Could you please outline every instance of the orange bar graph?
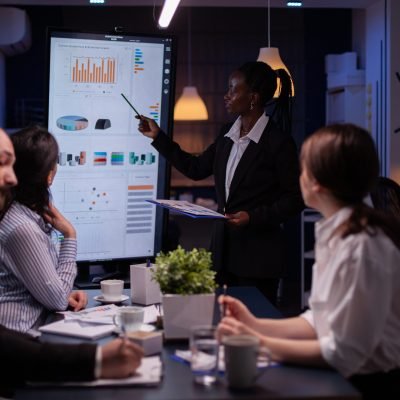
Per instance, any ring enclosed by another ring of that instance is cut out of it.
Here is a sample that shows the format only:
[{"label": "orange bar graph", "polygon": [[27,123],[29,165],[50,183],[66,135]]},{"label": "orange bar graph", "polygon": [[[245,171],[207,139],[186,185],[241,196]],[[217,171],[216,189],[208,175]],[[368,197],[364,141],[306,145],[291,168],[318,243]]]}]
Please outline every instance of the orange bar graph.
[{"label": "orange bar graph", "polygon": [[108,57],[102,58],[80,57],[76,57],[76,61],[72,63],[71,80],[75,83],[107,83],[109,84],[116,83],[116,59]]}]

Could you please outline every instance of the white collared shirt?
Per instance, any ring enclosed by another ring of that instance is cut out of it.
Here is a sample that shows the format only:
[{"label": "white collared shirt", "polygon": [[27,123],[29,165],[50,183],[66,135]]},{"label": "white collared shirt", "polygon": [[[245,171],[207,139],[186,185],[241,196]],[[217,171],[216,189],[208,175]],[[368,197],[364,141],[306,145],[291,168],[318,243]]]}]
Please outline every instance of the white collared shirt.
[{"label": "white collared shirt", "polygon": [[348,218],[351,212],[351,208],[343,208],[329,218],[318,222],[316,226],[316,261],[313,267],[312,292],[309,300],[310,309],[301,315],[315,328],[320,343],[323,359],[346,377],[356,374],[365,374],[389,370],[400,367],[400,303],[399,299],[400,287],[400,251],[382,231],[378,230],[372,236],[364,232],[350,235],[343,239],[338,235],[332,236],[336,228]]},{"label": "white collared shirt", "polygon": [[241,121],[241,117],[239,116],[230,129],[224,136],[229,138],[234,142],[231,150],[226,169],[225,190],[225,197],[227,200],[230,192],[230,186],[238,164],[251,140],[256,143],[258,143],[266,126],[267,126],[269,119],[268,115],[262,114],[253,127],[247,135],[240,137]]}]

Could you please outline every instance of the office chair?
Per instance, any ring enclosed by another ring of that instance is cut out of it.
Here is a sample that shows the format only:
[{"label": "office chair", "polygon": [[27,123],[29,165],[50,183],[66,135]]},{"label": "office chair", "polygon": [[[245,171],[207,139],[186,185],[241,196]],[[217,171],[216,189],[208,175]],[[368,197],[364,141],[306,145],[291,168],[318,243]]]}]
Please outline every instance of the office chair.
[{"label": "office chair", "polygon": [[389,178],[383,177],[379,177],[377,184],[374,189],[370,194],[371,198],[374,208],[382,210],[400,218],[400,185],[393,180]]}]

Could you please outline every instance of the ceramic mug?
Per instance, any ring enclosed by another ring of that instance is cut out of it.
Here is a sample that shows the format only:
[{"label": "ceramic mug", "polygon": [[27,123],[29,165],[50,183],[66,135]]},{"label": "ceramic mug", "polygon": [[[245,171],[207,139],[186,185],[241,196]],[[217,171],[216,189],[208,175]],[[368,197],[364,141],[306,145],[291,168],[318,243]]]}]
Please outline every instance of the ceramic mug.
[{"label": "ceramic mug", "polygon": [[260,375],[257,365],[258,357],[261,355],[265,357],[269,360],[270,356],[268,349],[260,347],[260,343],[258,338],[250,335],[233,335],[223,337],[225,365],[226,376],[229,387],[235,389],[245,389],[253,387],[256,380]]},{"label": "ceramic mug", "polygon": [[134,332],[139,331],[143,323],[144,319],[144,308],[135,306],[127,306],[125,307],[121,307],[116,314],[113,319],[115,324],[120,328],[122,333]]},{"label": "ceramic mug", "polygon": [[121,300],[122,294],[123,294],[124,282],[123,280],[117,280],[113,279],[111,280],[104,280],[100,282],[101,290],[104,300],[109,301],[117,301]]}]

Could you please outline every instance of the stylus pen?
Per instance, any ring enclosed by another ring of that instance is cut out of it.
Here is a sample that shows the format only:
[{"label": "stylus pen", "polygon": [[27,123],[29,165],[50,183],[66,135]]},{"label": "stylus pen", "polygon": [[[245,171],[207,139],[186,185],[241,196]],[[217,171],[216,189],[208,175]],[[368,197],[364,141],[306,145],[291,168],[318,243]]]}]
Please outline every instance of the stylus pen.
[{"label": "stylus pen", "polygon": [[127,98],[122,92],[121,95],[129,105],[134,111],[141,120],[141,115],[139,113]]}]

